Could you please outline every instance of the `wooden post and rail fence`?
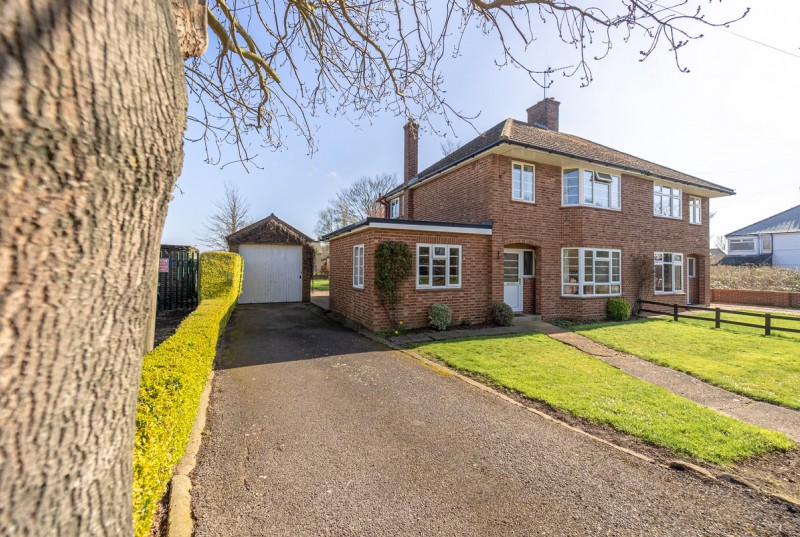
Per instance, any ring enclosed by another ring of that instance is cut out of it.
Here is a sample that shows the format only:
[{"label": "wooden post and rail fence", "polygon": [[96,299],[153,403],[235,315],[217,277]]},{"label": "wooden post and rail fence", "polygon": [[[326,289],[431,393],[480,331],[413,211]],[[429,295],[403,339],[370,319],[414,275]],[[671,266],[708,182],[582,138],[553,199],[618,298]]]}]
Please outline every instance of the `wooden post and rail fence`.
[{"label": "wooden post and rail fence", "polygon": [[[766,312],[762,313],[728,310],[692,305],[639,300],[639,312],[671,316],[675,322],[682,318],[709,322],[713,322],[715,328],[720,328],[723,324],[727,324],[762,329],[767,337],[774,332],[787,332],[800,334],[800,317],[794,317]],[[733,320],[722,318],[723,314],[758,318],[764,321],[759,324]],[[706,317],[681,313],[681,310],[714,312],[714,317]],[[797,328],[792,328],[781,326],[774,326],[773,320],[787,321],[797,323]],[[648,305],[663,308],[659,309],[646,308]]]}]

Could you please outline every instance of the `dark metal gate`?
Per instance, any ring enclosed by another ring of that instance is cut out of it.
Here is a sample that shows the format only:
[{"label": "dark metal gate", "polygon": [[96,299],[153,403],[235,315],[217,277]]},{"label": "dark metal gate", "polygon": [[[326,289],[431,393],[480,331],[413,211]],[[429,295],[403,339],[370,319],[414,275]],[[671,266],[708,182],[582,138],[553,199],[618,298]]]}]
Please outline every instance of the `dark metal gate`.
[{"label": "dark metal gate", "polygon": [[199,261],[199,253],[197,249],[190,246],[168,245],[161,245],[159,264],[157,310],[166,310],[196,308],[198,302],[197,287],[197,276]]}]

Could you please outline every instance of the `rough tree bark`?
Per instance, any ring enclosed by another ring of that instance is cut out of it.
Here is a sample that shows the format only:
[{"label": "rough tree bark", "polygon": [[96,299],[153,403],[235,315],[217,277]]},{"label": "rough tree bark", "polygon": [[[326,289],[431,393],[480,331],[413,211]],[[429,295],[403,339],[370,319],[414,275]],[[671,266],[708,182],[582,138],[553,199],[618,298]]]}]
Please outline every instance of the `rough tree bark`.
[{"label": "rough tree bark", "polygon": [[131,479],[135,405],[143,351],[143,331],[159,241],[171,191],[182,164],[182,135],[186,122],[187,97],[170,0],[17,0],[4,3],[0,40],[0,352],[0,535],[131,535]]}]

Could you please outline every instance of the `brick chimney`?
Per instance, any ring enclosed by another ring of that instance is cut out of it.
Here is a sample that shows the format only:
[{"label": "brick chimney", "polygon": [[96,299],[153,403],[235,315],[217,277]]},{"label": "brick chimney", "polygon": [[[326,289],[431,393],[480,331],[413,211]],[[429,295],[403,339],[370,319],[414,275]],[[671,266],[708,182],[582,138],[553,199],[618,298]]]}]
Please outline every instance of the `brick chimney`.
[{"label": "brick chimney", "polygon": [[418,172],[418,141],[419,125],[411,118],[404,127],[404,177],[403,182],[406,183],[412,178],[416,176]]},{"label": "brick chimney", "polygon": [[559,107],[560,103],[553,98],[546,98],[527,109],[528,124],[543,126],[552,131],[559,131]]}]

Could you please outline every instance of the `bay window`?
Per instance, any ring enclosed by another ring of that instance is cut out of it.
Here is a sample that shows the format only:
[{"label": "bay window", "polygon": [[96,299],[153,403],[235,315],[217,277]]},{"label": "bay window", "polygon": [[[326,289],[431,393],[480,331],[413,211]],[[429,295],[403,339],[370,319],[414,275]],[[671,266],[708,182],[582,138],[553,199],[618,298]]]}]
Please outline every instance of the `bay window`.
[{"label": "bay window", "polygon": [[613,296],[621,294],[621,251],[608,249],[574,248],[564,248],[562,252],[562,296]]},{"label": "bay window", "polygon": [[589,169],[577,168],[564,170],[562,177],[562,205],[583,205],[613,209],[620,209],[620,176]]}]

